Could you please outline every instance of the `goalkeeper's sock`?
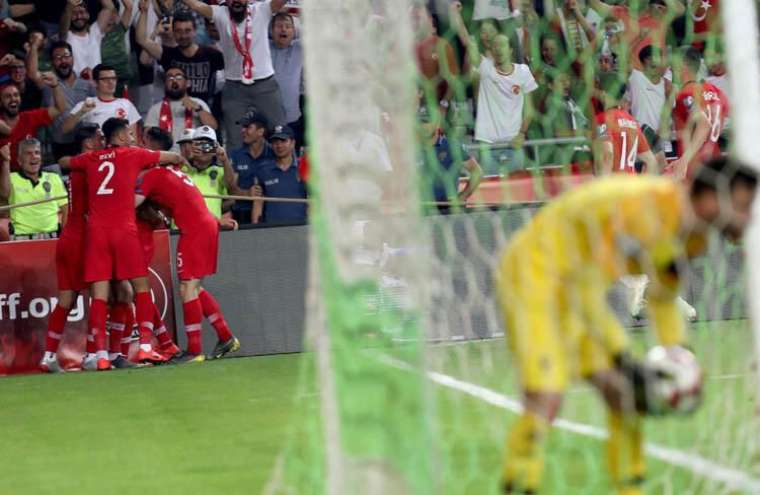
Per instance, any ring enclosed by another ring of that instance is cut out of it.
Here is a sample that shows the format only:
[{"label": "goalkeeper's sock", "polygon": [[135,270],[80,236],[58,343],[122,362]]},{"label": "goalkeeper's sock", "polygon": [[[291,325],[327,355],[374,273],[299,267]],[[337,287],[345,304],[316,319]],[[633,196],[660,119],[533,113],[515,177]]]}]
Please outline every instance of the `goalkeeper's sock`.
[{"label": "goalkeeper's sock", "polygon": [[183,304],[184,320],[187,337],[187,352],[193,354],[200,354],[202,350],[201,334],[203,314],[200,301],[196,298]]},{"label": "goalkeeper's sock", "polygon": [[546,418],[526,410],[512,427],[508,435],[506,443],[506,454],[503,475],[504,486],[510,486],[518,493],[537,492],[542,480],[545,457],[544,448],[545,439],[550,425]]},{"label": "goalkeeper's sock", "polygon": [[153,303],[149,292],[138,292],[135,297],[136,309],[136,319],[139,326],[139,343],[141,351],[150,352],[152,349],[153,325]]},{"label": "goalkeeper's sock", "polygon": [[635,495],[640,493],[644,478],[645,468],[641,422],[641,417],[636,414],[624,414],[618,411],[608,411],[608,420],[609,437],[606,452],[610,476],[620,495]]},{"label": "goalkeeper's sock", "polygon": [[124,331],[122,335],[121,346],[121,352],[125,357],[129,358],[130,350],[132,339],[132,334],[135,320],[135,316],[133,308],[131,304],[127,306],[127,310],[126,314]]},{"label": "goalkeeper's sock", "polygon": [[113,360],[121,354],[121,344],[125,328],[125,323],[129,306],[127,303],[118,303],[113,304],[110,314],[110,318],[109,351],[109,358]]},{"label": "goalkeeper's sock", "polygon": [[205,289],[201,289],[199,296],[199,300],[201,304],[204,316],[207,318],[215,330],[219,341],[226,342],[233,338],[233,336],[222,313],[217,300],[209,293]]},{"label": "goalkeeper's sock", "polygon": [[57,304],[56,306],[50,315],[48,322],[48,332],[46,338],[46,342],[45,351],[54,354],[57,352],[59,346],[66,321],[69,312],[70,311]]}]

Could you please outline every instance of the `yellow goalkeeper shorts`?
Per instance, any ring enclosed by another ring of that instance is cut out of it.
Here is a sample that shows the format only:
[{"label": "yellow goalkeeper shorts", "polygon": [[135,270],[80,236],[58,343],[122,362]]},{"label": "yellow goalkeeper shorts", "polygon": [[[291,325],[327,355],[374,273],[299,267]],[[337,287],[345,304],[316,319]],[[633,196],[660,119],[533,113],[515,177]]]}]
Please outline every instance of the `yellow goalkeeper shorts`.
[{"label": "yellow goalkeeper shorts", "polygon": [[598,328],[600,333],[590,331],[593,325],[620,326],[616,319],[607,315],[596,322],[590,322],[587,313],[600,309],[584,307],[580,301],[568,301],[564,295],[573,293],[566,287],[559,287],[553,283],[537,278],[528,283],[523,279],[520,284],[500,284],[501,305],[504,315],[509,346],[516,363],[520,382],[524,391],[558,393],[563,392],[571,380],[592,375],[597,372],[610,369],[613,358],[597,336],[606,332],[618,332],[618,328]]}]

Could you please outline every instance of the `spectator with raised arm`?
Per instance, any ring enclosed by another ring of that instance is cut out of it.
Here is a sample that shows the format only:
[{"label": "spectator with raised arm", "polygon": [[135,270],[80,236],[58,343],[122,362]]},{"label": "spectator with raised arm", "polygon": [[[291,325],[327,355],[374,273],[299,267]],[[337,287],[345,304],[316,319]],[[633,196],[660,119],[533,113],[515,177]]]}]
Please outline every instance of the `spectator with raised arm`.
[{"label": "spectator with raised arm", "polygon": [[[164,99],[150,108],[145,120],[145,125],[149,127],[158,127],[170,133],[174,141],[179,140],[186,129],[193,129],[205,125],[216,130],[218,126],[217,121],[210,112],[210,108],[203,100],[189,96],[187,89],[188,83],[185,72],[179,67],[173,67],[168,69],[165,75]],[[179,148],[177,145],[173,150],[177,152]]]},{"label": "spectator with raised arm", "polygon": [[[667,39],[671,24],[675,19],[686,12],[685,5],[679,0],[641,0],[637,2],[632,2],[630,6],[620,5],[610,5],[599,0],[589,0],[589,5],[603,18],[615,18],[623,23],[624,30],[622,34],[625,43],[630,51],[629,56],[632,67],[641,70],[642,66],[639,56],[642,49],[647,46],[653,45],[663,53],[667,52]],[[627,73],[622,75],[627,78]]]},{"label": "spectator with raised arm", "polygon": [[293,16],[285,12],[280,12],[273,17],[271,31],[272,39],[270,47],[275,76],[281,90],[285,115],[285,120],[294,132],[296,140],[296,149],[299,150],[304,145],[305,123],[302,113],[301,106],[304,89],[303,69],[304,65],[302,44],[296,37],[296,28]]},{"label": "spectator with raised arm", "polygon": [[56,117],[66,111],[66,100],[58,79],[54,73],[48,71],[40,76],[43,83],[50,88],[52,92],[54,105],[49,107],[30,110],[20,111],[21,97],[18,89],[13,83],[0,88],[0,134],[7,128],[10,133],[0,139],[0,146],[10,142],[11,148],[11,168],[16,171],[17,149],[18,142],[35,136],[40,128],[51,125]]},{"label": "spectator with raised arm", "polygon": [[221,52],[212,47],[205,45],[199,45],[196,41],[196,22],[192,14],[188,12],[179,12],[172,18],[172,32],[173,40],[176,46],[169,46],[151,39],[147,34],[148,10],[148,0],[140,0],[140,14],[137,25],[136,36],[137,43],[149,54],[151,58],[158,61],[166,72],[172,67],[180,67],[184,72],[187,79],[187,92],[191,97],[203,100],[207,105],[211,106],[219,85],[224,82],[224,59]]},{"label": "spectator with raised arm", "polygon": [[74,72],[86,79],[90,79],[93,68],[101,63],[101,43],[115,7],[111,0],[101,0],[102,9],[99,13],[95,22],[90,23],[90,14],[84,0],[68,0],[61,19],[60,32],[60,39],[64,39],[72,46],[74,57]]},{"label": "spectator with raised arm", "polygon": [[116,91],[116,95],[123,95],[124,90],[126,85],[132,76],[132,70],[130,60],[130,56],[125,36],[128,32],[131,25],[133,14],[133,0],[117,0],[113,0],[117,6],[120,1],[122,6],[120,14],[118,8],[109,11],[110,15],[107,21],[101,45],[101,52],[103,60],[107,60],[109,65],[115,68],[118,79]]},{"label": "spectator with raised arm", "polygon": [[109,65],[99,64],[93,69],[92,73],[96,88],[97,98],[89,98],[77,104],[63,122],[62,131],[67,132],[74,131],[80,122],[94,123],[101,126],[110,118],[117,118],[129,120],[131,130],[134,136],[138,136],[137,125],[141,118],[135,106],[128,99],[115,97],[115,93],[118,79],[115,69]]},{"label": "spectator with raised arm", "polygon": [[42,91],[38,85],[28,77],[25,61],[23,56],[18,52],[13,52],[4,56],[0,61],[0,67],[7,67],[10,72],[10,82],[18,88],[21,98],[21,103],[19,109],[22,111],[41,108],[42,104]]},{"label": "spectator with raised arm", "polygon": [[9,144],[5,144],[0,150],[0,200],[5,201],[10,205],[46,200],[59,197],[59,199],[34,205],[11,209],[10,216],[13,235],[12,240],[56,238],[60,226],[66,222],[67,207],[66,189],[59,174],[42,171],[41,143],[33,137],[22,141],[18,144],[19,170],[11,173]]},{"label": "spectator with raised arm", "polygon": [[[65,41],[55,41],[49,48],[50,57],[54,74],[58,77],[67,108],[71,109],[88,98],[95,97],[96,93],[95,87],[92,82],[81,78],[73,70],[74,59],[71,45]],[[61,130],[66,115],[62,113],[55,118],[52,128],[52,149],[54,157],[57,161],[63,156],[73,156],[79,153],[79,147],[75,141],[75,136],[73,132],[65,133]],[[39,52],[42,48],[42,37],[36,37],[31,40],[27,60],[27,68],[30,78],[39,85],[43,82],[38,67]],[[53,90],[46,86],[43,89],[43,104],[49,106],[53,101]]]},{"label": "spectator with raised arm", "polygon": [[241,139],[236,122],[242,118],[250,107],[254,107],[264,114],[272,125],[284,124],[285,118],[280,89],[274,74],[268,37],[269,25],[272,16],[284,7],[286,0],[267,0],[254,2],[250,0],[231,0],[224,6],[210,6],[198,0],[183,0],[191,9],[208,19],[213,20],[220,36],[220,43],[224,57],[226,82],[222,91],[222,108],[224,116],[224,124],[229,146],[233,149],[240,146]]},{"label": "spectator with raised arm", "polygon": [[[493,39],[491,47],[493,58],[482,56],[477,45],[466,32],[460,13],[461,5],[454,5],[450,12],[454,25],[460,33],[460,38],[468,41],[467,50],[470,63],[473,85],[478,87],[478,95],[475,125],[475,140],[487,144],[499,143],[510,145],[510,149],[506,151],[504,161],[509,171],[518,170],[524,168],[524,154],[522,150],[527,130],[531,123],[534,113],[532,100],[529,94],[539,88],[528,66],[523,64],[517,64],[512,61],[512,51],[508,36],[498,35]],[[500,173],[501,166],[490,162],[485,167],[488,174]]]}]

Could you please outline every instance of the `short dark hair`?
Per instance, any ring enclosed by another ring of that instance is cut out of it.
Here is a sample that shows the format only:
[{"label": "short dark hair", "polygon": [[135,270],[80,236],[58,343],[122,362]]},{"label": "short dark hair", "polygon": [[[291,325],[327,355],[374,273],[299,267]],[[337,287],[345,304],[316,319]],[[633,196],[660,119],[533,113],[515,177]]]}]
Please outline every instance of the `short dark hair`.
[{"label": "short dark hair", "polygon": [[271,23],[273,26],[276,20],[281,19],[289,19],[293,24],[295,27],[295,21],[293,15],[287,12],[277,12],[272,18]]},{"label": "short dark hair", "polygon": [[148,127],[145,132],[147,137],[159,143],[160,149],[163,151],[170,151],[174,143],[172,135],[167,131],[158,127]]},{"label": "short dark hair", "polygon": [[102,130],[105,137],[107,143],[111,144],[112,139],[115,134],[120,131],[124,129],[129,129],[129,120],[113,117],[106,120],[103,125]]},{"label": "short dark hair", "polygon": [[184,67],[174,60],[166,69],[165,74],[169,72],[169,70],[179,70],[182,74],[182,75],[186,77],[187,76],[187,72]]},{"label": "short dark hair", "polygon": [[55,50],[63,48],[68,50],[73,56],[73,49],[71,45],[67,42],[63,40],[57,40],[50,45],[49,50],[49,54],[52,59]]},{"label": "short dark hair", "polygon": [[653,45],[646,45],[639,53],[639,59],[643,66],[647,60],[652,59],[655,54],[660,54],[661,50]]},{"label": "short dark hair", "polygon": [[197,28],[195,19],[191,13],[187,11],[179,11],[173,16],[172,26],[176,25],[179,22],[191,22],[195,30],[196,26]]},{"label": "short dark hair", "polygon": [[627,89],[627,86],[623,79],[620,78],[619,74],[615,73],[607,73],[605,74],[601,74],[599,78],[599,88],[609,97],[617,101],[621,100]]},{"label": "short dark hair", "polygon": [[92,73],[93,80],[99,80],[100,76],[101,73],[107,71],[112,71],[116,72],[115,68],[109,65],[100,63],[93,68]]},{"label": "short dark hair", "polygon": [[720,156],[712,159],[697,169],[690,188],[690,193],[693,198],[705,192],[722,190],[727,192],[731,191],[738,185],[742,185],[751,189],[755,189],[757,185],[757,173],[754,169],[743,163],[733,158],[724,156]]},{"label": "short dark hair", "polygon": [[81,151],[84,143],[87,139],[90,139],[97,136],[100,126],[95,123],[85,123],[80,125],[75,134],[74,142],[75,142],[79,150]]},{"label": "short dark hair", "polygon": [[681,57],[682,63],[686,65],[694,74],[698,73],[701,65],[702,57],[700,51],[692,46],[682,47],[679,51]]}]

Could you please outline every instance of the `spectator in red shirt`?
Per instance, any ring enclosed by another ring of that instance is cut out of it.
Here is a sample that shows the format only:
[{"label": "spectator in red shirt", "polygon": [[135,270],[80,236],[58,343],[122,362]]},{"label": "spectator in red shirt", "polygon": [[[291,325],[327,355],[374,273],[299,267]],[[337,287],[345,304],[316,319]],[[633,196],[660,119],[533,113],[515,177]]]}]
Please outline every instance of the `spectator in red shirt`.
[{"label": "spectator in red shirt", "polygon": [[449,102],[453,95],[452,81],[460,75],[460,68],[453,48],[448,41],[438,36],[432,16],[424,6],[412,8],[412,16],[415,30],[416,44],[415,50],[418,68],[424,80],[435,86],[435,94],[439,101]]},{"label": "spectator in red shirt", "polygon": [[[0,124],[6,124],[11,133],[0,139],[0,147],[7,143],[11,143],[11,167],[13,171],[18,170],[17,157],[17,144],[23,140],[33,137],[41,127],[51,125],[54,119],[66,110],[66,101],[57,76],[51,72],[46,72],[41,75],[42,82],[53,90],[54,106],[47,108],[43,108],[24,111],[19,111],[21,103],[21,97],[18,88],[14,85],[10,84],[0,88]],[[0,125],[0,133],[4,129]]]}]

